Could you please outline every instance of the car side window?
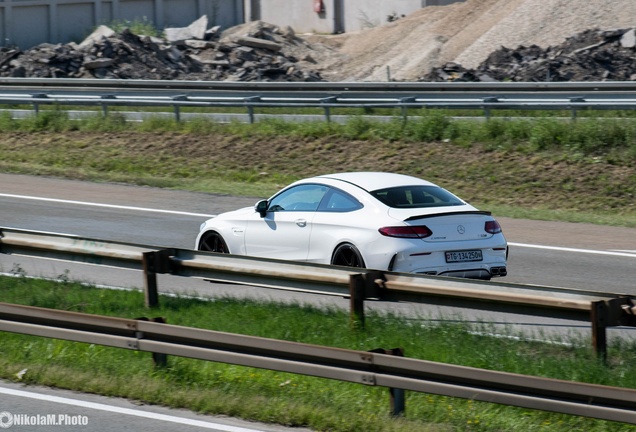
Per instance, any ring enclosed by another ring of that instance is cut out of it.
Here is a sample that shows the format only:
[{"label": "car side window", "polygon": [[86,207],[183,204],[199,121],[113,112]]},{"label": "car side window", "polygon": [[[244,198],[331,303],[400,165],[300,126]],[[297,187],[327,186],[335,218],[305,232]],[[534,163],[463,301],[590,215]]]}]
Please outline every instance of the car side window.
[{"label": "car side window", "polygon": [[329,193],[325,197],[319,208],[319,211],[330,212],[348,212],[357,210],[362,208],[363,206],[359,201],[352,196],[344,192],[337,189],[331,189]]},{"label": "car side window", "polygon": [[315,184],[306,184],[292,187],[285,190],[271,199],[268,209],[269,212],[296,211],[316,211],[322,199],[329,189],[327,186]]}]

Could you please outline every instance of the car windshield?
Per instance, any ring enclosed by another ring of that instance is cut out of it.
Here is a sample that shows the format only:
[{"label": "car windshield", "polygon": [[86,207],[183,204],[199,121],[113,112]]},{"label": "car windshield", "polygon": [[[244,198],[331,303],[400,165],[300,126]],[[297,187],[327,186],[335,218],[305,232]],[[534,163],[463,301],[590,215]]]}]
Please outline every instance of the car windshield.
[{"label": "car windshield", "polygon": [[382,189],[370,192],[370,194],[386,205],[395,208],[422,208],[452,206],[464,205],[465,202],[444,189],[436,186],[429,186],[418,185],[414,186],[406,186]]}]

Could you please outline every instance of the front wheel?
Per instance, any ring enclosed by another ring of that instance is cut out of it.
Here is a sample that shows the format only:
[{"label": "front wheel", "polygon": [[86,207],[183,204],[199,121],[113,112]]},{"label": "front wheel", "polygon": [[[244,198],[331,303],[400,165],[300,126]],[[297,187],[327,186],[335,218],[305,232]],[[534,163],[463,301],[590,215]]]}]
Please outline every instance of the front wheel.
[{"label": "front wheel", "polygon": [[230,253],[227,245],[221,235],[215,232],[208,232],[203,235],[199,243],[198,249],[202,251],[221,253]]},{"label": "front wheel", "polygon": [[363,259],[360,253],[354,245],[346,243],[338,246],[335,250],[332,257],[332,265],[351,267],[364,268],[365,266]]}]

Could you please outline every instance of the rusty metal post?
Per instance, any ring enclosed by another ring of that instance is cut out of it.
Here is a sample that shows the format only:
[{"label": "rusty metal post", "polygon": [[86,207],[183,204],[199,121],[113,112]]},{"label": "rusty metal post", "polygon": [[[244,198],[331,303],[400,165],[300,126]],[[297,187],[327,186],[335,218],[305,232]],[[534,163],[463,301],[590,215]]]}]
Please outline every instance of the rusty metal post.
[{"label": "rusty metal post", "polygon": [[175,267],[172,262],[170,257],[175,255],[175,249],[163,249],[156,251],[144,252],[142,258],[145,283],[145,301],[146,307],[150,308],[157,307],[159,303],[157,278],[157,274],[171,273]]},{"label": "rusty metal post", "polygon": [[350,276],[349,286],[350,300],[350,324],[352,328],[364,328],[365,324],[364,308],[365,292],[365,286],[366,282],[362,274],[354,274]]},{"label": "rusty metal post", "polygon": [[[153,363],[156,368],[163,368],[167,367],[167,354],[161,353],[157,353],[151,352]],[[144,321],[148,321],[158,323],[167,323],[166,319],[162,317],[157,317],[149,319],[146,317],[140,317],[135,320]],[[144,333],[141,332],[137,332],[137,337],[142,338]]]},{"label": "rusty metal post", "polygon": [[144,252],[142,257],[145,285],[145,306],[148,308],[153,308],[159,305],[157,280],[156,265],[156,252]]},{"label": "rusty metal post", "polygon": [[608,315],[608,304],[604,301],[592,302],[591,314],[592,334],[594,347],[597,354],[602,361],[606,363],[607,357],[607,337]]},{"label": "rusty metal post", "polygon": [[[156,353],[152,352],[152,357],[155,367],[159,368],[163,368],[167,367],[167,354],[161,353]],[[165,323],[167,322],[165,318],[161,317],[156,317],[151,319],[152,322],[161,323]]]},{"label": "rusty metal post", "polygon": [[[390,393],[391,415],[395,417],[403,415],[405,411],[405,389],[389,388]],[[395,356],[404,357],[404,348],[395,348],[394,349],[388,350],[387,354],[393,355]]]},{"label": "rusty metal post", "polygon": [[[390,412],[393,417],[395,417],[403,415],[405,411],[405,390],[396,388],[389,388],[390,398]],[[378,353],[395,356],[404,357],[404,348],[385,349],[379,348],[369,351],[373,353]]]}]

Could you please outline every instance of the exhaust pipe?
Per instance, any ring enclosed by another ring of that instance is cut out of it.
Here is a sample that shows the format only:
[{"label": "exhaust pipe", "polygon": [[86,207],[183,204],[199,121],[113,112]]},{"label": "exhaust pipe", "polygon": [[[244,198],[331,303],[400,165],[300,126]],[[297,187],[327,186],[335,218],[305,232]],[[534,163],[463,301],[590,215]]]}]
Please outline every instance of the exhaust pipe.
[{"label": "exhaust pipe", "polygon": [[490,270],[492,276],[498,276],[502,277],[507,275],[507,268],[505,267],[492,267]]}]

